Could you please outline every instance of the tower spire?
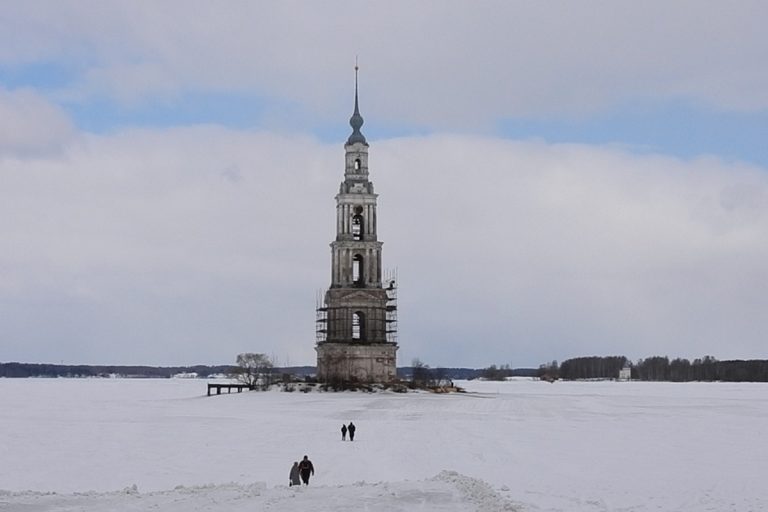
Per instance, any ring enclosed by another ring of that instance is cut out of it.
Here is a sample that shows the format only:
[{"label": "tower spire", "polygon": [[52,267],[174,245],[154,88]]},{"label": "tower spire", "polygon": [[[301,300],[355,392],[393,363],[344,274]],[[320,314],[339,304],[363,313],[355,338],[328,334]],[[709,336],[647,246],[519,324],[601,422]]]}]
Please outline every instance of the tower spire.
[{"label": "tower spire", "polygon": [[359,69],[357,57],[356,55],[355,74],[355,107],[354,114],[359,116],[358,99],[358,75]]},{"label": "tower spire", "polygon": [[361,133],[360,129],[364,122],[363,118],[359,112],[358,91],[358,75],[359,67],[357,63],[357,58],[356,56],[355,73],[355,99],[354,112],[349,122],[353,130],[353,131],[347,141],[347,144],[361,143],[367,146],[368,145],[364,135]]}]

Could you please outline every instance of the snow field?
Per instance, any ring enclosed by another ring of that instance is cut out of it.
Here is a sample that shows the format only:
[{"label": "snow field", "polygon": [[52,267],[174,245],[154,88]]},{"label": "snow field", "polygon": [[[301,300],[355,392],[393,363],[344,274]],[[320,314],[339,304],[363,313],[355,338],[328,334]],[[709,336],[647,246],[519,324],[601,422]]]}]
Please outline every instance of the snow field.
[{"label": "snow field", "polygon": [[[173,510],[369,510],[674,511],[768,510],[764,481],[768,473],[768,449],[764,439],[768,431],[768,384],[568,382],[548,383],[530,381],[460,383],[471,393],[450,395],[377,393],[311,393],[257,392],[205,397],[205,380],[0,379],[0,510],[142,510],[155,507]],[[318,471],[307,488],[287,488],[289,466],[307,453]],[[340,442],[340,425],[353,420],[358,428],[355,442]]]}]

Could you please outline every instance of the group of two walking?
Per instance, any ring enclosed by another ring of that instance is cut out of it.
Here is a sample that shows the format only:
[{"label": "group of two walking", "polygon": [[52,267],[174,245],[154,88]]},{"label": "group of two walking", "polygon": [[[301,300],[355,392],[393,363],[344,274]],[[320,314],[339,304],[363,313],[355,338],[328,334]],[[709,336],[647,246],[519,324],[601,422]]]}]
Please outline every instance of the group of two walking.
[{"label": "group of two walking", "polygon": [[301,462],[294,462],[294,463],[291,469],[289,479],[290,479],[289,486],[301,485],[302,480],[305,485],[309,484],[310,475],[314,475],[314,468],[312,463],[306,454]]},{"label": "group of two walking", "polygon": [[342,440],[342,441],[346,440],[346,434],[349,433],[350,442],[351,441],[353,441],[356,427],[355,426],[351,421],[349,425],[349,426],[343,424],[341,428]]}]

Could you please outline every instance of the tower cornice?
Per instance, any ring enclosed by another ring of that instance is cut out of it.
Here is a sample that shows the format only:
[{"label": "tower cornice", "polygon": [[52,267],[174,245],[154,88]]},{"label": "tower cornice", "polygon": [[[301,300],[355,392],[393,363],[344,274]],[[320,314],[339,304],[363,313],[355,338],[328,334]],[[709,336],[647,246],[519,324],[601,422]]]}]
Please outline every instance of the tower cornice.
[{"label": "tower cornice", "polygon": [[371,240],[348,240],[343,239],[339,240],[334,240],[329,244],[331,248],[356,249],[380,249],[383,245],[383,241]]},{"label": "tower cornice", "polygon": [[337,202],[345,202],[360,204],[376,204],[376,200],[378,197],[378,193],[366,193],[348,192],[340,193],[335,196]]}]

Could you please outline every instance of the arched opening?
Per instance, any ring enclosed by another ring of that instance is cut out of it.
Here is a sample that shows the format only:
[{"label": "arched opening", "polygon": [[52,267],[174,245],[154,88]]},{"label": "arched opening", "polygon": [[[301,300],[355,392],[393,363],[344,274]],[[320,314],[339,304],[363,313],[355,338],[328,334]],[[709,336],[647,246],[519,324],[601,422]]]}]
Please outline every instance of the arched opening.
[{"label": "arched opening", "polygon": [[353,257],[352,268],[352,281],[355,286],[362,286],[364,278],[363,271],[363,262],[364,260],[362,255],[357,254]]},{"label": "arched opening", "polygon": [[362,240],[363,230],[363,217],[359,214],[353,216],[352,221],[352,234],[354,240]]},{"label": "arched opening", "polygon": [[365,317],[363,312],[358,311],[353,313],[352,320],[352,339],[355,340],[361,340],[361,341],[365,339]]},{"label": "arched opening", "polygon": [[361,161],[358,157],[358,159],[355,159],[354,164],[354,169],[356,170],[360,170],[361,166]]}]

